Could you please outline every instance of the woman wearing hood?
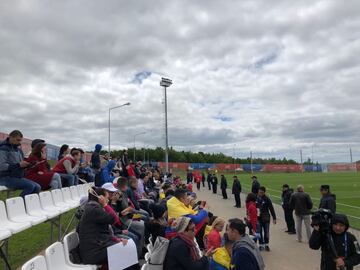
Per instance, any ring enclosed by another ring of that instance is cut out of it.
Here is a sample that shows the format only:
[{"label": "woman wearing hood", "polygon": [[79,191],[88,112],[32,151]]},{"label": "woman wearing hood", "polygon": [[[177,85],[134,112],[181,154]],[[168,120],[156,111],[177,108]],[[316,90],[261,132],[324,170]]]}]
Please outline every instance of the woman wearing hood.
[{"label": "woman wearing hood", "polygon": [[354,266],[360,264],[360,247],[358,242],[355,236],[348,231],[349,226],[349,222],[347,216],[343,214],[335,214],[332,219],[330,232],[335,248],[337,255],[336,259],[334,255],[329,246],[326,233],[322,232],[320,225],[313,225],[314,229],[310,238],[309,243],[310,248],[317,250],[321,248],[321,270],[332,270],[343,269],[352,270]]}]

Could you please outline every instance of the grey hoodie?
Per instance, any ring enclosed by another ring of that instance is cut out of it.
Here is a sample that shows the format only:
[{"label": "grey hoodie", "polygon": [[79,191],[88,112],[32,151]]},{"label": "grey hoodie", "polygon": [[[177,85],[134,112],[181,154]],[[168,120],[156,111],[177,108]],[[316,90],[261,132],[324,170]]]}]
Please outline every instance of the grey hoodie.
[{"label": "grey hoodie", "polygon": [[259,266],[259,269],[261,270],[265,269],[265,265],[263,259],[261,255],[258,247],[254,241],[246,234],[243,236],[242,236],[240,240],[235,242],[233,246],[233,250],[242,247],[247,249],[253,254],[257,261]]}]

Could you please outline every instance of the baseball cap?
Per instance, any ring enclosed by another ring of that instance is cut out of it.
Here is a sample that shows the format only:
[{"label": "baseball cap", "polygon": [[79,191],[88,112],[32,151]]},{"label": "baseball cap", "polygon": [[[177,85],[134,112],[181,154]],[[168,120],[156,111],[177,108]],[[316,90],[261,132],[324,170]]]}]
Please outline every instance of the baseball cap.
[{"label": "baseball cap", "polygon": [[110,192],[116,192],[118,191],[114,186],[112,183],[106,183],[102,185],[102,188]]}]

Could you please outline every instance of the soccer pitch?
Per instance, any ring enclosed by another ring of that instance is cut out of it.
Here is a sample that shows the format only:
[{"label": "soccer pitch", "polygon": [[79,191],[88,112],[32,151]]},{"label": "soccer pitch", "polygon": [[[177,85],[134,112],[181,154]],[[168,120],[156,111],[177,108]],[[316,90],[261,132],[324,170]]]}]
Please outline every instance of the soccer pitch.
[{"label": "soccer pitch", "polygon": [[[273,202],[280,204],[281,200],[280,199],[282,191],[282,185],[287,184],[295,190],[297,185],[301,184],[305,187],[305,192],[309,193],[313,201],[314,205],[313,210],[319,206],[320,194],[319,187],[323,184],[328,184],[331,188],[331,192],[335,194],[337,199],[337,212],[344,213],[348,215],[351,226],[360,230],[360,173],[350,172],[341,172],[339,173],[254,173],[258,178],[260,184],[266,187],[269,195]],[[251,174],[245,173],[237,173],[238,179],[239,177],[244,192],[249,192],[251,188]],[[228,188],[232,188],[232,176],[236,174],[228,172],[226,173],[217,172],[218,178],[220,185],[220,175],[224,174],[228,182]],[[185,174],[181,174],[182,178],[186,181]]]}]

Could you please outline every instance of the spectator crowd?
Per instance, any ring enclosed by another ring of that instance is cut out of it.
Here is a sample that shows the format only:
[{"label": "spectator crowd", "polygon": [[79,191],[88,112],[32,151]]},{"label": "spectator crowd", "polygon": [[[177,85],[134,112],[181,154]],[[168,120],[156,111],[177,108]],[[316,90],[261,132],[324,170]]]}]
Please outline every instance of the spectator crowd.
[{"label": "spectator crowd", "polygon": [[[167,243],[157,255],[159,263],[154,264],[165,270],[201,270],[205,269],[224,270],[228,269],[245,270],[261,270],[266,268],[260,252],[270,252],[270,223],[276,224],[277,218],[273,204],[267,193],[266,187],[262,186],[256,176],[252,176],[252,187],[245,200],[246,214],[245,219],[235,218],[227,220],[210,212],[208,202],[199,200],[191,184],[195,184],[198,191],[208,183],[208,189],[217,194],[218,181],[217,172],[207,174],[189,170],[186,175],[186,183],[178,176],[163,172],[158,168],[129,159],[127,151],[124,150],[121,157],[115,158],[101,155],[102,146],[98,143],[92,153],[91,162],[86,162],[84,150],[77,148],[71,148],[67,145],[62,146],[56,163],[52,169],[46,158],[46,144],[44,140],[38,139],[33,140],[31,152],[26,158],[20,147],[22,136],[20,131],[12,131],[6,140],[0,143],[0,184],[12,189],[22,190],[21,197],[49,189],[56,189],[66,186],[77,185],[81,182],[95,182],[87,198],[83,198],[77,216],[79,222],[76,229],[79,236],[79,246],[75,257],[77,263],[101,265],[103,269],[108,269],[107,247],[120,243],[126,245],[130,239],[136,243],[138,258],[143,258],[149,246],[158,246],[160,241]],[[288,185],[283,184],[282,205],[289,234],[297,234],[297,241],[303,241],[301,228],[304,221],[310,247],[314,249],[322,249],[321,269],[337,269],[343,265],[350,269],[360,261],[356,238],[347,231],[349,226],[346,216],[336,214],[336,197],[331,193],[328,185],[321,186],[322,197],[319,208],[327,209],[335,216],[332,222],[334,238],[338,248],[338,259],[332,260],[322,235],[316,225],[312,232],[310,215],[313,204],[311,199],[300,184],[295,193]],[[234,175],[231,190],[235,200],[234,207],[240,208],[242,187],[239,178]],[[228,199],[227,191],[228,183],[225,176],[220,176],[220,189],[224,200]],[[139,269],[141,265],[134,265],[128,269]],[[295,221],[292,215],[295,211]]]}]

